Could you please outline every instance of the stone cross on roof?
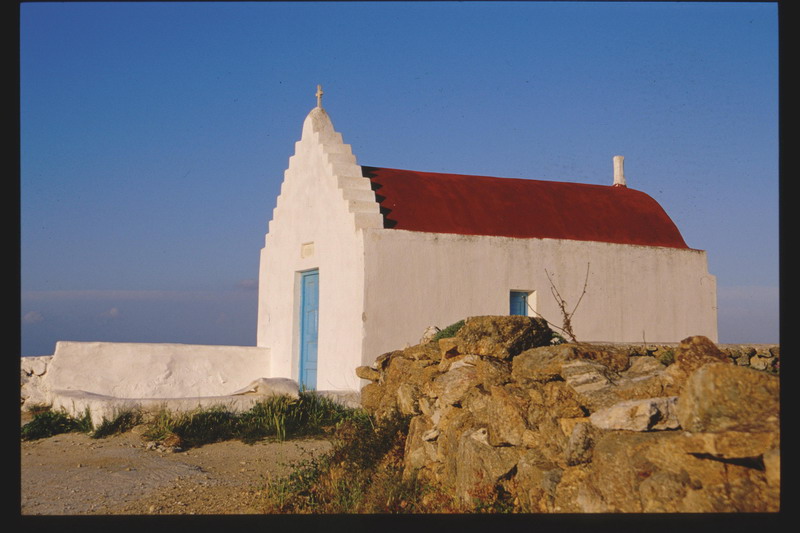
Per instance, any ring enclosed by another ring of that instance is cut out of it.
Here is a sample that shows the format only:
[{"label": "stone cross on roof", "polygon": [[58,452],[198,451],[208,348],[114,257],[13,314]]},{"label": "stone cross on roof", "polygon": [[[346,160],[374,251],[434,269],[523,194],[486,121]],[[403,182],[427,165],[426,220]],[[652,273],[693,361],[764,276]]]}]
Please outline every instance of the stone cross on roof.
[{"label": "stone cross on roof", "polygon": [[322,95],[324,94],[320,85],[318,83],[317,88],[316,96],[317,100],[317,107],[320,108],[322,107]]}]

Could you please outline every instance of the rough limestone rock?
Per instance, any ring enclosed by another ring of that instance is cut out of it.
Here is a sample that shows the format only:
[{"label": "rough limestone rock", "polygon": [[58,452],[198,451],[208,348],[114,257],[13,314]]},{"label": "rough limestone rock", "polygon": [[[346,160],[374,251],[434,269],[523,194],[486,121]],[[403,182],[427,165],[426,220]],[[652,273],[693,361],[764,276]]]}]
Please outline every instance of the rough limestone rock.
[{"label": "rough limestone rock", "polygon": [[[422,384],[427,382],[430,376],[436,372],[433,361],[426,359],[412,359],[405,357],[405,351],[394,352],[383,363],[383,371],[378,381],[379,385],[378,390],[374,391],[382,397],[378,401],[377,413],[379,417],[387,416],[396,411],[406,414],[415,414],[419,411],[417,403]],[[372,397],[369,401],[375,401]]]},{"label": "rough limestone rock", "polygon": [[260,378],[253,381],[247,386],[232,393],[232,395],[256,395],[260,396],[285,395],[295,398],[299,398],[299,386],[294,380],[287,378]]},{"label": "rough limestone rock", "polygon": [[479,500],[486,499],[486,495],[492,491],[497,483],[514,469],[518,460],[519,452],[512,447],[500,447],[489,445],[487,431],[484,427],[462,433],[459,440],[455,458],[456,470],[454,486],[455,494],[465,502],[470,502],[474,498]]},{"label": "rough limestone rock", "polygon": [[475,357],[474,364],[476,371],[476,379],[479,385],[485,390],[489,390],[492,386],[499,385],[503,385],[512,381],[511,370],[511,364],[507,361],[502,360],[492,357],[479,357]]},{"label": "rough limestone rock", "polygon": [[621,372],[627,370],[630,364],[630,350],[626,347],[620,347],[612,345],[593,345],[578,345],[578,354],[581,359],[594,362],[606,367],[613,372]]},{"label": "rough limestone rock", "polygon": [[44,375],[51,360],[52,360],[52,356],[33,356],[31,357],[22,357],[20,365],[21,372],[29,376],[33,375],[38,376]]},{"label": "rough limestone rock", "polygon": [[512,362],[512,375],[515,380],[521,383],[534,382],[545,382],[563,378],[562,373],[562,366],[566,363],[579,357],[579,352],[575,345],[563,344],[561,345],[540,347],[528,350],[515,357]]},{"label": "rough limestone rock", "polygon": [[518,497],[523,508],[526,512],[541,513],[554,512],[554,502],[557,488],[562,479],[564,470],[556,464],[547,460],[539,451],[532,449],[526,449],[521,455],[516,465],[516,472],[515,479],[518,490]]},{"label": "rough limestone rock", "polygon": [[559,374],[574,391],[583,395],[589,395],[596,392],[605,390],[610,386],[615,383],[615,375],[610,371],[608,367],[596,362],[585,360],[574,360],[562,364],[560,370]]},{"label": "rough limestone rock", "polygon": [[564,418],[568,417],[579,418],[586,415],[587,410],[582,401],[580,396],[568,383],[561,381],[552,381],[543,385],[541,390],[543,395],[544,407],[548,416],[556,418]]},{"label": "rough limestone rock", "polygon": [[485,409],[487,420],[487,440],[493,446],[518,446],[522,444],[524,431],[529,429],[526,416],[528,408],[529,397],[523,388],[512,385],[503,386],[495,385],[490,387]]},{"label": "rough limestone rock", "polygon": [[713,363],[702,367],[693,373],[686,383],[679,401],[677,414],[683,429],[692,432],[736,431],[777,431],[779,427],[779,404],[780,382],[777,376],[729,364]]},{"label": "rough limestone rock", "polygon": [[460,439],[464,433],[475,429],[474,417],[470,412],[462,408],[450,407],[443,410],[437,418],[432,419],[435,428],[439,430],[439,434],[436,439],[436,462],[441,464],[441,468],[431,468],[439,474],[438,481],[444,486],[450,488],[454,487],[459,465],[458,452]]},{"label": "rough limestone rock", "polygon": [[423,416],[417,416],[412,418],[409,424],[409,431],[406,439],[404,451],[404,470],[403,475],[405,479],[409,479],[412,475],[428,464],[436,461],[436,445],[435,441],[438,436],[438,432],[434,430],[433,424],[429,417]]},{"label": "rough limestone rock", "polygon": [[438,340],[437,344],[439,352],[443,361],[450,358],[455,357],[461,354],[458,349],[458,345],[459,341],[456,337],[446,337]]},{"label": "rough limestone rock", "polygon": [[717,363],[732,364],[732,360],[717,347],[714,343],[704,336],[695,336],[683,339],[675,352],[675,359],[674,364],[670,365],[665,373],[665,378],[671,385],[670,393],[679,394],[685,382],[694,371],[709,363]]},{"label": "rough limestone rock", "polygon": [[446,372],[442,373],[434,378],[426,391],[429,396],[437,399],[437,403],[442,406],[459,404],[469,390],[473,387],[477,371],[475,367],[471,365],[466,364],[451,368]]},{"label": "rough limestone rock", "polygon": [[361,366],[357,367],[355,372],[358,377],[364,379],[375,382],[379,380],[381,376],[380,372],[373,368],[368,366]]},{"label": "rough limestone rock", "polygon": [[559,482],[555,489],[555,493],[552,504],[552,509],[548,512],[559,513],[594,513],[603,512],[605,508],[591,485],[588,481],[588,477],[591,471],[591,465],[580,464],[565,468],[562,472]]},{"label": "rough limestone rock", "polygon": [[372,367],[381,372],[385,371],[386,368],[394,357],[399,357],[403,355],[403,351],[397,350],[398,351],[387,352],[378,356],[375,360]]},{"label": "rough limestone rock", "polygon": [[772,453],[779,450],[780,442],[779,432],[724,431],[723,432],[699,433],[685,433],[684,438],[686,442],[684,448],[691,454],[712,456],[719,459],[733,459],[756,458]]},{"label": "rough limestone rock", "polygon": [[416,345],[403,350],[385,353],[377,359],[372,367],[358,367],[356,374],[364,379],[369,379],[371,383],[362,388],[362,407],[374,413],[379,419],[397,412],[407,415],[414,415],[420,412],[419,402],[423,386],[427,386],[433,377],[440,373],[437,367],[438,357],[434,359],[428,356],[434,353],[431,349],[433,342],[426,345]]},{"label": "rough limestone rock", "polygon": [[407,348],[403,350],[404,357],[415,360],[421,360],[438,361],[440,358],[440,352],[437,342],[430,341],[428,342],[422,343]]},{"label": "rough limestone rock", "polygon": [[762,459],[765,467],[765,474],[767,485],[767,497],[769,501],[780,502],[780,449],[777,447],[768,451],[764,454]]},{"label": "rough limestone rock", "polygon": [[43,381],[44,374],[45,375],[52,356],[40,356],[36,357],[22,357],[20,367],[21,387],[20,396],[22,405],[42,405],[47,403],[47,395]]},{"label": "rough limestone rock", "polygon": [[619,374],[610,390],[617,397],[624,400],[630,399],[667,396],[673,395],[677,392],[670,380],[665,377],[666,366],[653,357],[637,356],[630,359],[631,363],[627,370]]},{"label": "rough limestone rock", "polygon": [[682,340],[675,354],[675,364],[682,369],[690,372],[710,362],[729,362],[728,358],[709,338],[702,336],[693,336]]},{"label": "rough limestone rock", "polygon": [[[595,509],[608,512],[642,513],[646,508],[650,512],[675,512],[678,508],[669,508],[686,497],[689,492],[698,490],[702,485],[699,479],[694,479],[688,473],[682,478],[679,469],[677,479],[671,469],[661,469],[652,461],[647,451],[655,447],[664,439],[660,434],[643,433],[614,432],[607,435],[595,446],[590,474],[585,481],[590,484],[593,490],[586,492],[588,503]],[[654,503],[643,502],[640,496],[641,491],[645,492]],[[656,483],[646,481],[655,476]],[[588,497],[594,492],[594,498]]]},{"label": "rough limestone rock", "polygon": [[476,425],[483,427],[488,427],[492,421],[491,419],[492,415],[489,410],[490,403],[492,403],[491,394],[481,387],[473,387],[466,395],[461,403],[461,407],[472,415]]},{"label": "rough limestone rock", "polygon": [[467,318],[464,325],[456,335],[458,353],[497,357],[501,359],[510,359],[523,351],[534,347],[548,345],[552,338],[552,331],[543,319],[523,316],[481,316]]},{"label": "rough limestone rock", "polygon": [[[577,491],[582,495],[578,512],[746,512],[767,512],[778,510],[779,500],[775,498],[775,480],[769,483],[765,470],[756,456],[746,460],[731,461],[722,453],[712,454],[712,450],[725,451],[730,455],[738,455],[748,443],[739,436],[718,434],[714,437],[704,436],[675,431],[651,432],[606,431],[594,447],[591,462],[587,467],[588,474]],[[747,453],[759,453],[775,444],[767,438],[750,433],[750,449]],[[741,447],[739,453],[732,451],[737,447]]]},{"label": "rough limestone rock", "polygon": [[670,429],[678,429],[679,423],[676,412],[678,397],[665,397],[623,401],[593,413],[590,417],[591,423],[597,427],[603,429],[638,431],[644,431]]},{"label": "rough limestone rock", "polygon": [[409,377],[407,381],[401,383],[397,386],[395,395],[397,399],[396,403],[400,412],[405,415],[414,415],[419,414],[422,408],[420,405],[420,399],[422,396],[422,390],[426,383],[428,383],[433,376],[438,374],[437,367],[430,362],[417,361],[411,367],[413,373]]},{"label": "rough limestone rock", "polygon": [[572,430],[564,431],[570,436],[564,451],[564,455],[565,461],[568,466],[574,466],[591,462],[593,449],[596,442],[602,435],[602,431],[592,424],[587,419],[575,419],[579,422],[572,424]]},{"label": "rough limestone rock", "polygon": [[[467,506],[486,501],[503,490],[520,511],[538,513],[652,513],[769,512],[779,510],[780,478],[779,388],[777,376],[739,365],[738,360],[703,337],[689,337],[677,346],[630,346],[575,344],[529,347],[518,352],[513,341],[527,334],[494,316],[469,321],[455,336],[385,354],[371,367],[379,376],[360,370],[374,379],[362,389],[362,405],[377,415],[396,411],[411,417],[405,448],[404,477],[421,479],[455,495]],[[746,358],[772,356],[763,346],[756,353],[745,349]]]},{"label": "rough limestone rock", "polygon": [[441,331],[439,327],[434,326],[430,326],[425,329],[421,338],[419,344],[426,344],[432,341],[435,335]]},{"label": "rough limestone rock", "polygon": [[380,408],[384,393],[383,387],[377,383],[369,383],[361,389],[360,394],[362,407],[366,410],[377,414]]},{"label": "rough limestone rock", "polygon": [[626,376],[630,381],[645,380],[654,375],[660,375],[667,367],[654,357],[646,356],[633,356],[629,358],[629,365],[625,373]]}]

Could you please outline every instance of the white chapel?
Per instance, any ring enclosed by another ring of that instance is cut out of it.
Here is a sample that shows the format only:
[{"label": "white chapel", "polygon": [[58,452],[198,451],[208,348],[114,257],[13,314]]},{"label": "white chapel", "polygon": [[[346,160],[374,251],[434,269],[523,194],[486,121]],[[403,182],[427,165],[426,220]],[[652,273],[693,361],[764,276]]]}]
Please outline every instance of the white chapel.
[{"label": "white chapel", "polygon": [[613,175],[605,185],[422,172],[360,165],[323,107],[319,88],[316,107],[306,117],[283,181],[260,256],[257,346],[270,349],[270,375],[294,378],[301,386],[321,390],[359,390],[362,386],[353,369],[370,364],[383,353],[417,343],[428,326],[444,327],[468,316],[518,314],[541,316],[558,326],[562,315],[553,288],[569,303],[581,302],[571,322],[576,336],[581,341],[612,342],[676,342],[690,335],[704,335],[717,342],[716,279],[708,273],[706,252],[688,247],[675,224],[653,198],[626,185],[622,156],[613,157]]}]

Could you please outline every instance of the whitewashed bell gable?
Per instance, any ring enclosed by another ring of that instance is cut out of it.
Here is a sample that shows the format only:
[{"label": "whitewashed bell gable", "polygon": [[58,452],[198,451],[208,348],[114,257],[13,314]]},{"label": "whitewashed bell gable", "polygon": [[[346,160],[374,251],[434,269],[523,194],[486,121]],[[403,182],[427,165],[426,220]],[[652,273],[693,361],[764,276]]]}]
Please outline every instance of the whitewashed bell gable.
[{"label": "whitewashed bell gable", "polygon": [[317,268],[319,272],[319,305],[325,320],[320,320],[318,338],[320,353],[316,389],[358,389],[358,381],[352,371],[361,361],[363,285],[363,238],[361,228],[382,226],[382,219],[369,179],[363,177],[350,147],[335,130],[325,110],[318,106],[310,112],[303,124],[302,135],[289,162],[261,253],[259,277],[259,296],[257,345],[271,347],[273,374],[298,378],[299,352],[299,274]]}]

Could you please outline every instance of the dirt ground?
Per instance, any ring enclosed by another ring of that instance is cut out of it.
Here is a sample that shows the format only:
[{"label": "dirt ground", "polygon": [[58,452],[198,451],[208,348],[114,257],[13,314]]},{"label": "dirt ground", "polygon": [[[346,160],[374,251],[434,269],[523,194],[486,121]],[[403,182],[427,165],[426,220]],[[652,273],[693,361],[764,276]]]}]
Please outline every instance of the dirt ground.
[{"label": "dirt ground", "polygon": [[139,427],[129,432],[104,439],[94,439],[84,434],[70,433],[39,440],[21,442],[21,457],[20,470],[22,515],[206,515],[253,514],[262,512],[263,490],[269,479],[285,475],[290,472],[292,463],[324,454],[331,447],[327,440],[297,440],[281,442],[261,442],[251,445],[236,441],[217,443],[183,451],[155,448],[142,438]]}]

